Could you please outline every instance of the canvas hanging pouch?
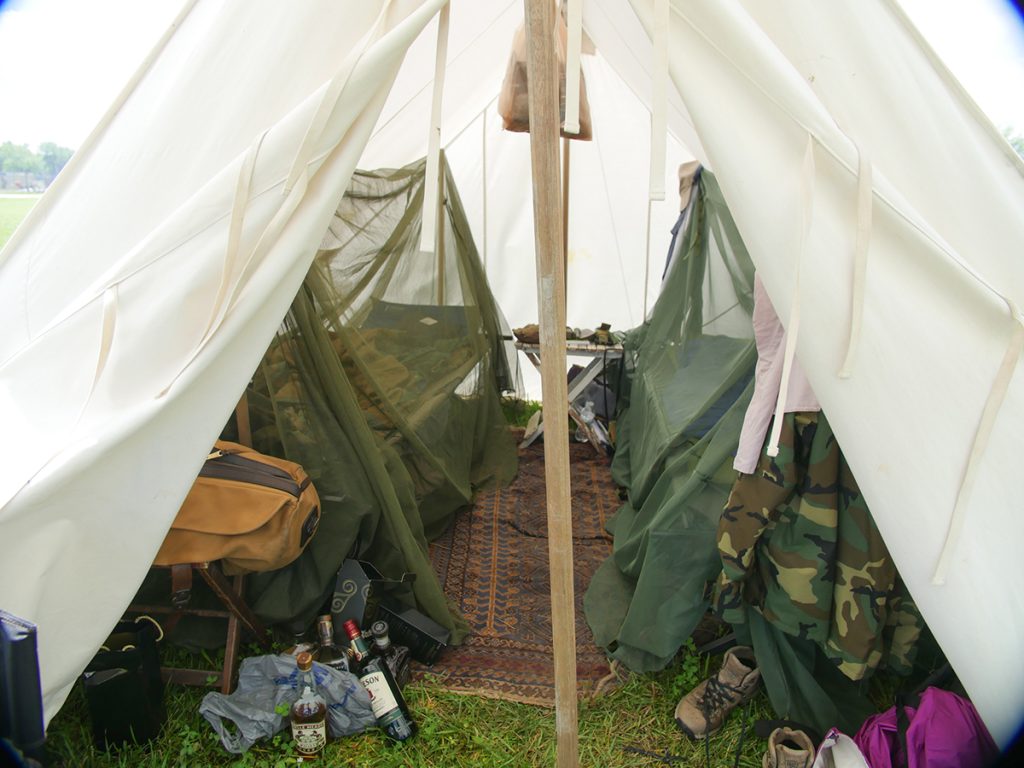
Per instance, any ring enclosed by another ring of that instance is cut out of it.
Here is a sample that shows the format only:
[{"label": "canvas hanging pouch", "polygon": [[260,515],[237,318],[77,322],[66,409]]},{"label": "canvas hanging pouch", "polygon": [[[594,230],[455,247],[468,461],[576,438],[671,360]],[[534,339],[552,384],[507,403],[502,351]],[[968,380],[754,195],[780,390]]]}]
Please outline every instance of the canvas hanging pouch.
[{"label": "canvas hanging pouch", "polygon": [[125,744],[143,743],[156,738],[165,720],[164,686],[161,676],[158,643],[163,636],[162,628],[151,618],[143,615],[134,621],[125,620],[118,623],[111,634],[83,672],[82,679],[95,745],[101,749],[116,748]]},{"label": "canvas hanging pouch", "polygon": [[[498,99],[498,111],[502,118],[504,129],[513,132],[529,132],[529,116],[526,36],[525,25],[521,25],[515,33],[506,73]],[[584,78],[580,73],[579,123],[580,129],[578,135],[564,132],[566,104],[565,78],[567,47],[567,26],[560,13],[556,21],[554,37],[552,43],[555,48],[559,82],[559,108],[560,132],[563,137],[571,139],[588,140],[592,138],[591,119]]]},{"label": "canvas hanging pouch", "polygon": [[317,530],[321,514],[319,498],[309,477],[301,466],[293,462],[263,454],[237,443],[217,441],[173,523],[154,561],[154,565],[169,565],[220,560],[226,575],[274,570],[286,566],[299,556]]}]

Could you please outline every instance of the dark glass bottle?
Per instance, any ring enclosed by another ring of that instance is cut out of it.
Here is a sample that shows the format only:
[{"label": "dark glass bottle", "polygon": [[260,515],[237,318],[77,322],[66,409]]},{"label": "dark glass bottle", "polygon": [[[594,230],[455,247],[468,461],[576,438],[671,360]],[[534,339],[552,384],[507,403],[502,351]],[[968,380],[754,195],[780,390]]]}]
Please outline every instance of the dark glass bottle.
[{"label": "dark glass bottle", "polygon": [[291,729],[297,755],[305,759],[317,758],[322,755],[327,739],[327,710],[326,699],[318,692],[312,669],[313,661],[311,653],[303,652],[298,655],[297,660],[299,675],[297,686],[301,693],[299,699],[292,704],[290,712]]},{"label": "dark glass bottle", "polygon": [[317,629],[320,645],[315,659],[325,665],[343,671],[350,670],[346,653],[335,644],[332,618],[330,614],[319,616],[317,620]]},{"label": "dark glass bottle", "polygon": [[353,671],[369,694],[373,711],[379,725],[389,737],[398,741],[404,741],[415,735],[417,728],[412,718],[400,689],[395,680],[388,666],[382,658],[373,656],[355,621],[349,620],[344,623],[345,631],[349,638],[353,651],[351,665]]},{"label": "dark glass bottle", "polygon": [[384,620],[374,622],[370,627],[374,642],[372,653],[384,659],[392,673],[399,687],[404,689],[410,677],[410,650],[406,647],[393,644],[389,636],[389,626]]}]

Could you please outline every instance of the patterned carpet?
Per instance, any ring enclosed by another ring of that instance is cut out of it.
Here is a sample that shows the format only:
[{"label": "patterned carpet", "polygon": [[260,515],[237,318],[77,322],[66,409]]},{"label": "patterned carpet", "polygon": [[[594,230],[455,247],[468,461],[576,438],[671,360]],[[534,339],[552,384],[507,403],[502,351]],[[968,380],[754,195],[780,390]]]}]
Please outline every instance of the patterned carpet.
[{"label": "patterned carpet", "polygon": [[[430,671],[443,677],[442,685],[450,690],[554,707],[553,667],[543,443],[539,441],[520,454],[519,474],[510,487],[482,494],[472,510],[461,515],[449,531],[431,546],[432,561],[446,592],[474,630],[462,647],[448,649]],[[592,574],[611,552],[611,539],[604,531],[605,522],[621,505],[608,471],[608,460],[598,455],[589,444],[570,444],[573,519],[578,691],[581,696],[589,695],[610,670],[604,652],[595,645],[583,614],[582,599]]]}]

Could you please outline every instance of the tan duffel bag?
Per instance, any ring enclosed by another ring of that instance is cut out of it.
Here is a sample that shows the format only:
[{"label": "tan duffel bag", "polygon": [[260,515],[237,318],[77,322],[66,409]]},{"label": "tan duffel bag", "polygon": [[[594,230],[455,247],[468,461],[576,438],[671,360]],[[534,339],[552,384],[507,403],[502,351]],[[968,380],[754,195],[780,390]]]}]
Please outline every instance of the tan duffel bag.
[{"label": "tan duffel bag", "polygon": [[301,465],[263,454],[239,444],[218,440],[180,510],[154,561],[155,566],[221,560],[224,572],[229,575],[272,570],[283,567],[297,558],[317,530],[321,514],[318,495]]}]

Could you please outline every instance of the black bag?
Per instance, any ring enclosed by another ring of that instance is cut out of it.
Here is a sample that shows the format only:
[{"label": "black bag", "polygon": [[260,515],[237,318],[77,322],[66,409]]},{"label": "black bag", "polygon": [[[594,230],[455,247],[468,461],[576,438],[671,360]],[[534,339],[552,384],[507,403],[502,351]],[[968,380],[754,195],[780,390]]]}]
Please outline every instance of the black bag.
[{"label": "black bag", "polygon": [[37,651],[37,633],[35,625],[0,609],[0,765],[38,765],[46,760],[45,735],[42,698]]},{"label": "black bag", "polygon": [[121,746],[126,743],[144,743],[156,737],[165,721],[164,694],[157,643],[164,636],[161,627],[151,617],[143,616],[133,621],[121,621],[89,664],[82,677],[92,727],[94,744],[101,749]]}]

